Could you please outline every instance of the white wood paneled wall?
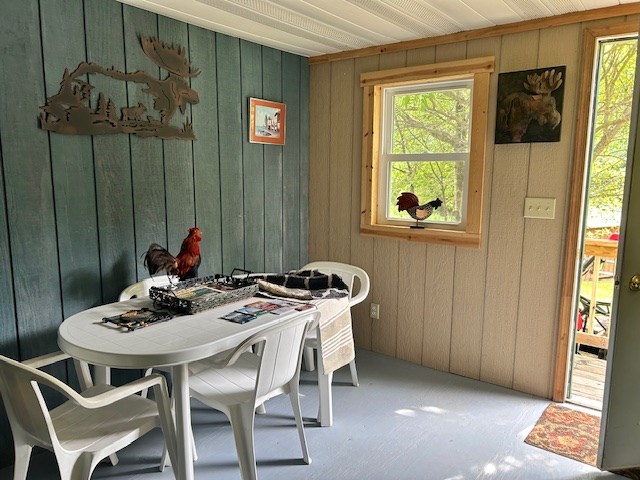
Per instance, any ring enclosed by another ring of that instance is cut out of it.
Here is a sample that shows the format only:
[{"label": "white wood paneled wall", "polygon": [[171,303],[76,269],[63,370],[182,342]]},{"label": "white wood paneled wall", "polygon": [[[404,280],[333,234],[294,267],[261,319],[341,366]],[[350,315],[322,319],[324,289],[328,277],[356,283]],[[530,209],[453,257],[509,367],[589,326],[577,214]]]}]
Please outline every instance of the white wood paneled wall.
[{"label": "white wood paneled wall", "polygon": [[[623,21],[623,17],[593,22],[581,23],[365,57],[311,65],[309,241],[309,260],[327,259],[355,264],[367,270],[373,283],[368,300],[354,309],[354,333],[357,346],[424,365],[544,397],[551,397],[557,328],[569,174],[572,158],[582,33],[585,28]],[[383,238],[366,237],[359,234],[362,113],[362,91],[359,85],[360,73],[385,69],[486,56],[496,56],[496,72],[492,75],[485,175],[482,244],[476,249],[409,242]],[[498,73],[566,64],[561,142],[551,143],[494,145],[494,134]],[[524,200],[526,196],[556,198],[555,220],[523,219]],[[380,320],[371,320],[368,315],[370,302],[380,304]]]}]

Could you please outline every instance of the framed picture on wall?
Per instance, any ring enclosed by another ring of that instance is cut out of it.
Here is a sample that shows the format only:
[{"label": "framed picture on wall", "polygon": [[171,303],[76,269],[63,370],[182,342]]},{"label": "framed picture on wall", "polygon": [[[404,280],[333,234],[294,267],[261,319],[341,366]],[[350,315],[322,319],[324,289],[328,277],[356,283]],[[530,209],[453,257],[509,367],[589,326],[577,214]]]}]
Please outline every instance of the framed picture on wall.
[{"label": "framed picture on wall", "polygon": [[286,106],[282,103],[253,98],[249,98],[250,123],[249,128],[249,143],[258,143],[284,145],[285,141]]},{"label": "framed picture on wall", "polygon": [[559,142],[560,138],[564,89],[564,79],[566,75],[566,66],[557,66],[507,73],[500,73],[498,79],[498,100],[496,120],[495,144],[542,142]]}]

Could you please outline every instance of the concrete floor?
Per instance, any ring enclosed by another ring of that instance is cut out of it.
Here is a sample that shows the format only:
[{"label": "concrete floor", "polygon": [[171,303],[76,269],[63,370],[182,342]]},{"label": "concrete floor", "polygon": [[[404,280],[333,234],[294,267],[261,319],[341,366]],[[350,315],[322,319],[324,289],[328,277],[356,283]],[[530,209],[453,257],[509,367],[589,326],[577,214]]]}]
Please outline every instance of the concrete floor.
[{"label": "concrete floor", "polygon": [[[315,372],[304,372],[301,383],[303,415],[306,419],[306,433],[312,460],[312,465],[304,465],[289,402],[282,396],[267,402],[267,415],[258,416],[256,422],[256,452],[259,478],[263,480],[302,479],[343,480],[351,479],[396,480],[540,479],[545,480],[623,479],[618,476],[526,444],[524,440],[549,402],[545,400],[466,378],[433,370],[367,351],[358,351],[357,358],[360,388],[350,386],[348,367],[337,371],[334,382],[334,427],[318,427],[315,423],[318,402]],[[199,458],[195,465],[195,479],[236,480],[240,478],[230,426],[224,415],[193,401],[193,426]],[[155,480],[174,478],[171,468],[160,474],[157,467],[162,448],[162,437],[157,430],[120,452],[120,463],[115,467],[105,464],[99,465],[92,478]],[[28,479],[47,480],[58,478],[54,457],[46,451],[33,457]],[[12,470],[8,468],[0,471],[0,479],[11,479]]]}]

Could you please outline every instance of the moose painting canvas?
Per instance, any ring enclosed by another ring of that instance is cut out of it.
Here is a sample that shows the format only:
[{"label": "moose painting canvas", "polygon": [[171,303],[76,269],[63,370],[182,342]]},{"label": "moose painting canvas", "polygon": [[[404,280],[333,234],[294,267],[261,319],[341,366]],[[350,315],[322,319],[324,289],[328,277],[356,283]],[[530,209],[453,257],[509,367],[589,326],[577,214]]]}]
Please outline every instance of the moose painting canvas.
[{"label": "moose painting canvas", "polygon": [[495,144],[539,142],[560,142],[564,85],[566,66],[552,67],[500,74],[498,81],[498,98],[495,139]]}]

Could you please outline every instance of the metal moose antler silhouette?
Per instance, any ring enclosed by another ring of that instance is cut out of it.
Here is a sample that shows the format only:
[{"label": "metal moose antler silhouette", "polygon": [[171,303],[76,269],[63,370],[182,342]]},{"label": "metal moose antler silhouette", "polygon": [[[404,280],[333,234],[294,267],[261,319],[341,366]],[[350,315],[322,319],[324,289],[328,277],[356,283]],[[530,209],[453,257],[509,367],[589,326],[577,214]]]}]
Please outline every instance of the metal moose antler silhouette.
[{"label": "metal moose antler silhouette", "polygon": [[[46,104],[40,107],[40,128],[67,134],[90,134],[132,133],[143,137],[156,136],[165,139],[195,139],[191,123],[186,121],[181,128],[169,124],[177,109],[184,115],[187,104],[196,104],[200,101],[197,92],[190,87],[185,78],[195,77],[201,72],[192,69],[185,57],[185,51],[183,47],[166,44],[156,38],[147,38],[140,36],[139,38],[143,51],[156,65],[170,73],[163,79],[158,79],[143,71],[138,70],[132,73],[121,72],[113,67],[105,68],[92,62],[81,62],[72,73],[65,69],[58,93],[48,98]],[[90,104],[92,86],[83,79],[89,74],[99,74],[118,80],[140,83],[148,86],[142,91],[154,97],[153,108],[159,115],[159,119],[148,114],[144,120],[141,116],[150,109],[140,101],[136,106],[124,106],[120,108],[120,115],[118,119],[117,106],[113,100],[100,92],[93,108]]]}]

